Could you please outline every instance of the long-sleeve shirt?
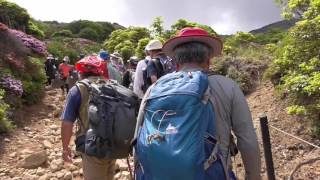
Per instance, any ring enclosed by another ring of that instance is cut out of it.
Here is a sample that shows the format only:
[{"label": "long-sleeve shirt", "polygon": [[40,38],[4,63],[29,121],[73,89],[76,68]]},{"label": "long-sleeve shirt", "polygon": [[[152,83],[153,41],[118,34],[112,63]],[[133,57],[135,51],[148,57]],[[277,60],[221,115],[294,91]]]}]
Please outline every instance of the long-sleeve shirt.
[{"label": "long-sleeve shirt", "polygon": [[[134,83],[133,89],[134,93],[141,99],[143,98],[144,94],[143,90],[142,89],[143,84],[144,86],[143,73],[143,69],[144,71],[147,67],[147,63],[146,65],[145,60],[140,60],[137,65],[136,70],[134,81],[133,85]],[[147,60],[151,60],[151,59],[148,55],[146,58]]]},{"label": "long-sleeve shirt", "polygon": [[251,180],[260,180],[261,178],[260,171],[261,167],[259,145],[257,140],[257,136],[254,129],[251,114],[245,97],[240,89],[236,83],[230,79],[223,76],[216,75],[212,76],[209,76],[209,82],[211,93],[211,97],[210,99],[214,106],[216,117],[216,123],[218,139],[220,141],[221,145],[222,154],[228,165],[232,162],[230,157],[229,150],[231,131],[236,135],[237,139],[237,146],[241,154],[245,169],[246,173],[246,179]]}]

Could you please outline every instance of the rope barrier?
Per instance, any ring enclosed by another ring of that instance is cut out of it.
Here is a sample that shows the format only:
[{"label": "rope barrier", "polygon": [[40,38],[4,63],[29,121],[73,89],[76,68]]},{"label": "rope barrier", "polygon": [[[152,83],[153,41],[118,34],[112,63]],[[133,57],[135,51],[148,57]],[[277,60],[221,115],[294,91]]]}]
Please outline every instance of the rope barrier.
[{"label": "rope barrier", "polygon": [[320,149],[320,146],[318,146],[314,144],[300,138],[284,131],[276,127],[269,124],[268,123],[269,128],[270,126],[271,128],[276,130],[291,137],[303,142],[318,149]]}]

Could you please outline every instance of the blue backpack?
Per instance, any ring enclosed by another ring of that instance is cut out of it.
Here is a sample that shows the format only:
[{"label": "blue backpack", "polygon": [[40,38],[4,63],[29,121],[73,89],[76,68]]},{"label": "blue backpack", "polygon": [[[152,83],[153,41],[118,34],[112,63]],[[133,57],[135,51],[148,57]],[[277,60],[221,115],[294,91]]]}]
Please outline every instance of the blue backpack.
[{"label": "blue backpack", "polygon": [[194,71],[192,72],[177,72],[168,74],[159,79],[151,89],[144,110],[143,122],[139,122],[141,126],[137,132],[137,140],[135,149],[136,161],[136,179],[141,180],[210,180],[215,179],[219,180],[228,179],[228,173],[221,160],[221,154],[219,148],[219,144],[215,138],[216,131],[215,126],[213,106],[209,100],[208,75],[200,71]]}]

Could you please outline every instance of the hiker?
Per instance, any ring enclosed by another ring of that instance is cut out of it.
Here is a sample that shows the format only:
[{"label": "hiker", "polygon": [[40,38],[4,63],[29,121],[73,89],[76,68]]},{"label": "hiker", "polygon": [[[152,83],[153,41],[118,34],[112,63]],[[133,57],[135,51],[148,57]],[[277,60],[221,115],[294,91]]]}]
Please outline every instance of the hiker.
[{"label": "hiker", "polygon": [[136,131],[136,143],[135,147],[136,157],[136,179],[164,179],[168,180],[179,179],[189,180],[202,179],[235,179],[231,165],[232,138],[231,131],[237,138],[237,147],[241,153],[247,180],[261,180],[260,172],[261,167],[259,147],[249,108],[246,99],[236,82],[223,76],[208,74],[210,62],[214,56],[220,55],[222,48],[222,41],[218,38],[210,35],[204,30],[200,28],[184,28],[173,38],[167,41],[163,46],[163,50],[168,56],[175,57],[179,68],[178,71],[167,75],[158,80],[147,92],[141,103]]},{"label": "hiker", "polygon": [[119,71],[116,67],[112,62],[110,56],[108,52],[104,50],[100,50],[99,55],[99,57],[105,61],[106,67],[107,72],[108,70],[108,75],[109,79],[115,80],[119,83],[121,83],[122,82],[121,75]]},{"label": "hiker", "polygon": [[[62,121],[61,134],[63,149],[63,161],[72,163],[72,157],[71,150],[69,146],[70,141],[72,134],[73,125],[76,119],[80,128],[76,133],[77,138],[84,134],[86,130],[84,127],[88,127],[88,113],[83,113],[88,111],[88,101],[85,102],[84,99],[88,100],[88,94],[81,94],[80,91],[79,86],[75,86],[70,89],[63,112],[61,117]],[[114,175],[114,170],[115,160],[111,160],[101,159],[94,157],[81,153],[84,178],[86,180],[100,179],[98,180],[112,180]],[[80,80],[88,79],[93,80],[98,78],[103,75],[100,70],[101,66],[101,61],[95,56],[89,56],[77,62],[76,68],[80,74]],[[77,148],[80,152],[78,145]]]},{"label": "hiker", "polygon": [[147,74],[146,72],[147,77],[144,77],[144,85],[145,83],[144,91],[146,91],[150,85],[156,82],[160,77],[164,75],[175,71],[176,70],[176,66],[174,62],[170,57],[166,56],[164,52],[162,50],[162,43],[158,40],[152,40],[147,44],[146,49],[150,55],[150,56],[152,60],[148,61],[147,68]]},{"label": "hiker", "polygon": [[132,56],[132,58],[131,56],[127,63],[127,67],[122,79],[123,79],[122,85],[130,89],[133,89],[134,78],[135,76],[136,67],[138,62],[138,58],[136,56]]},{"label": "hiker", "polygon": [[[110,63],[109,59],[110,57],[108,52],[104,50],[100,50],[99,55],[96,57],[99,57],[102,64],[101,68],[102,74],[105,79],[110,79],[110,77],[109,72],[111,71],[108,71],[108,63]],[[97,55],[92,55],[95,56]]]},{"label": "hiker", "polygon": [[55,59],[52,54],[49,54],[46,60],[45,65],[45,70],[47,78],[47,82],[46,83],[47,85],[51,85],[52,79],[56,78],[55,77],[55,72],[56,68],[55,63]]},{"label": "hiker", "polygon": [[69,64],[70,60],[68,56],[65,56],[63,59],[63,64],[62,62],[59,66],[59,72],[61,76],[61,78],[64,83],[61,87],[63,94],[64,94],[66,90],[66,93],[70,92],[69,91],[69,86],[67,80],[67,79],[70,75],[70,71],[72,71],[73,67],[73,66]]},{"label": "hiker", "polygon": [[117,52],[114,52],[114,53],[110,55],[111,64],[122,74],[124,72],[124,68],[121,55]]},{"label": "hiker", "polygon": [[146,78],[146,70],[148,62],[152,58],[149,55],[147,50],[145,50],[146,57],[145,58],[145,59],[139,61],[136,67],[136,71],[134,79],[133,88],[134,93],[140,98],[138,99],[142,99],[144,95],[144,75],[143,75],[144,73]]}]

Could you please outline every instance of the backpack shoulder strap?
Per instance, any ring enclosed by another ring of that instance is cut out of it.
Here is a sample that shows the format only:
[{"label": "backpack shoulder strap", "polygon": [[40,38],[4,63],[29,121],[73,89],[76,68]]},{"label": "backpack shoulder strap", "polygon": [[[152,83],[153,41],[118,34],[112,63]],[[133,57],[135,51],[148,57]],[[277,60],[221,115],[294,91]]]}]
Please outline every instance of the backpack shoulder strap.
[{"label": "backpack shoulder strap", "polygon": [[80,129],[80,133],[84,133],[87,128],[88,130],[89,125],[88,112],[89,94],[89,92],[91,88],[91,83],[90,81],[86,79],[87,80],[82,80],[77,82],[76,85],[78,88],[80,92],[81,96],[81,103],[79,113],[79,119]]},{"label": "backpack shoulder strap", "polygon": [[152,59],[152,61],[151,61],[154,65],[156,69],[159,76],[162,76],[164,71],[164,69],[160,61],[160,58],[154,58],[156,59]]}]

